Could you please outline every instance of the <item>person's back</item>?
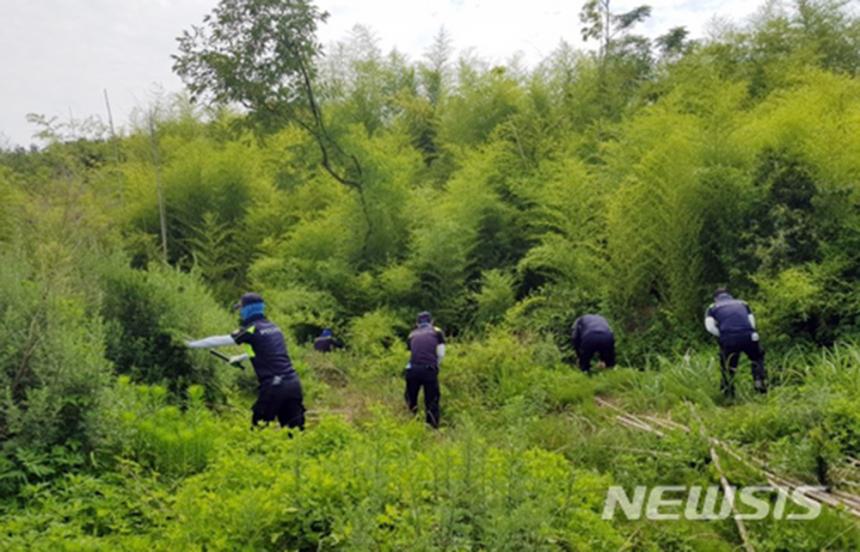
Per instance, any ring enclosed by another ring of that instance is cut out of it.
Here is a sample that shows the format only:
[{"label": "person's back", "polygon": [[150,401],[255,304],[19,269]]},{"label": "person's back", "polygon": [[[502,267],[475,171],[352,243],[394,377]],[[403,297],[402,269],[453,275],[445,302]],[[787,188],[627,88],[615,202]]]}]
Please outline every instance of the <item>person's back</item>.
[{"label": "person's back", "polygon": [[271,382],[276,376],[286,379],[297,376],[288,353],[284,335],[277,325],[266,319],[261,317],[252,320],[233,335],[235,341],[240,344],[246,344],[250,346],[249,357],[261,385]]},{"label": "person's back", "polygon": [[579,318],[582,329],[581,333],[582,337],[593,334],[611,334],[613,333],[606,319],[600,315],[592,314],[586,314]]},{"label": "person's back", "polygon": [[440,344],[444,344],[444,336],[440,329],[428,323],[420,325],[410,333],[408,341],[409,347],[411,353],[410,364],[413,366],[437,366],[438,362],[437,349]]},{"label": "person's back", "polygon": [[440,388],[438,378],[440,362],[445,355],[445,340],[443,331],[433,325],[430,313],[422,311],[417,318],[417,326],[410,334],[408,338],[408,345],[410,352],[410,360],[405,373],[406,384],[405,395],[407,405],[411,412],[416,413],[419,392],[423,387],[425,407],[425,421],[433,427],[438,427],[440,419]]},{"label": "person's back", "polygon": [[709,308],[706,316],[711,317],[714,319],[719,329],[719,335],[721,340],[739,335],[745,335],[753,333],[755,330],[750,319],[751,311],[748,305],[744,302],[733,297],[727,293],[723,293],[715,296],[715,301]]},{"label": "person's back", "polygon": [[714,303],[706,310],[705,325],[707,331],[718,338],[721,375],[721,390],[726,397],[734,397],[734,380],[740,354],[745,353],[751,361],[755,389],[761,393],[767,392],[766,373],[764,362],[764,352],[760,345],[754,316],[746,302],[734,298],[725,288],[719,288],[714,294]]},{"label": "person's back", "polygon": [[596,354],[607,367],[613,367],[615,363],[615,348],[614,335],[607,320],[602,316],[595,314],[586,314],[581,316],[574,322],[571,334],[571,344],[577,355],[579,366],[584,373],[590,374],[591,359]]},{"label": "person's back", "polygon": [[324,329],[320,336],[315,339],[314,344],[314,349],[319,352],[324,352],[326,353],[331,352],[335,349],[340,347],[341,345],[335,338],[331,330],[329,329]]}]

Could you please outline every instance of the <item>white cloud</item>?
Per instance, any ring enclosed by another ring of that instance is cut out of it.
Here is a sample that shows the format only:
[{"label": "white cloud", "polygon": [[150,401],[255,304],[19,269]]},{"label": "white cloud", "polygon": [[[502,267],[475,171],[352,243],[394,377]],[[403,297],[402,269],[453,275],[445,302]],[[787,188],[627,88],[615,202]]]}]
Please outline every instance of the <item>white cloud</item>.
[{"label": "white cloud", "polygon": [[[14,143],[29,144],[34,129],[24,120],[28,112],[80,117],[97,114],[105,118],[102,90],[108,88],[116,121],[124,122],[133,108],[145,105],[156,83],[168,90],[181,90],[181,84],[171,71],[176,36],[193,24],[198,24],[217,2],[211,0],[1,0],[0,17],[5,27],[0,37],[0,130]],[[366,25],[378,36],[383,52],[395,47],[415,61],[430,45],[436,32],[444,25],[459,52],[473,47],[476,54],[500,64],[520,52],[527,63],[534,63],[552,52],[562,39],[580,45],[578,14],[582,1],[541,0],[318,0],[318,5],[331,15],[319,32],[324,43],[343,39],[356,24]],[[615,0],[612,7],[619,12],[646,2],[653,7],[653,15],[642,30],[653,37],[674,26],[686,25],[695,36],[702,36],[713,14],[738,20],[755,11],[756,0]]]}]

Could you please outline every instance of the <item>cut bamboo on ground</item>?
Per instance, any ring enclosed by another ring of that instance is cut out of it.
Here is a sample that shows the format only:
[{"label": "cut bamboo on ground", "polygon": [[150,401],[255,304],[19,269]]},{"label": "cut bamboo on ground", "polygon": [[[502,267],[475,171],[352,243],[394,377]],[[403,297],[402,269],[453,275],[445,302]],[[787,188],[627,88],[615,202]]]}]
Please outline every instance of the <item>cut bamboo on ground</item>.
[{"label": "cut bamboo on ground", "polygon": [[[860,519],[860,496],[837,490],[819,490],[809,489],[805,483],[775,474],[764,461],[756,459],[747,459],[726,442],[713,437],[707,437],[710,445],[721,449],[739,462],[762,475],[771,485],[787,488],[793,492],[797,491],[820,504],[843,510]],[[686,433],[693,432],[689,427],[674,421],[648,415],[638,415],[630,413],[607,400],[596,396],[595,401],[599,406],[613,410],[616,414],[615,418],[623,425],[629,428],[648,432],[662,438],[666,434],[652,426],[656,425],[666,431],[682,431]],[[849,462],[857,459],[849,458]]]}]

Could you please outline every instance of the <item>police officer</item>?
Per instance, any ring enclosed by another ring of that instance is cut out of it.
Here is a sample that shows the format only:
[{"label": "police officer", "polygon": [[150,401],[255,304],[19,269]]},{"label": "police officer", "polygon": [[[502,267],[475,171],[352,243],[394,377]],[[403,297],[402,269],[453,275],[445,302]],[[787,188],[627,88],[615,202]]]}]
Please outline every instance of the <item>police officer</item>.
[{"label": "police officer", "polygon": [[754,316],[747,303],[734,298],[725,288],[718,288],[714,294],[714,303],[708,307],[705,318],[705,326],[708,332],[717,337],[720,349],[721,391],[726,397],[735,397],[734,379],[741,353],[745,353],[751,361],[755,389],[760,393],[767,393],[764,353],[760,345]]},{"label": "police officer", "polygon": [[615,340],[614,335],[606,319],[598,314],[586,314],[576,319],[572,327],[571,338],[571,344],[577,355],[579,367],[585,374],[590,374],[591,359],[596,353],[601,361],[608,367],[614,367],[616,362],[615,353]]},{"label": "police officer", "polygon": [[342,348],[343,346],[342,342],[334,337],[331,329],[327,328],[322,330],[322,334],[314,340],[314,350],[321,352],[330,352],[337,348]]},{"label": "police officer", "polygon": [[413,414],[417,412],[418,396],[420,389],[424,388],[425,420],[431,427],[438,428],[440,419],[440,390],[438,378],[439,366],[445,355],[445,339],[442,330],[434,326],[430,312],[421,312],[417,317],[416,327],[410,334],[408,338],[408,345],[411,355],[405,374],[406,384],[405,397],[408,407]]},{"label": "police officer", "polygon": [[269,423],[277,418],[281,426],[304,429],[304,409],[301,383],[288,354],[284,336],[280,329],[265,317],[265,304],[261,296],[255,293],[245,293],[234,307],[240,310],[240,328],[229,335],[210,337],[186,343],[191,348],[211,348],[223,346],[245,345],[247,353],[229,358],[231,364],[237,364],[250,358],[259,383],[258,398],[252,409],[252,423],[255,427],[261,422]]}]

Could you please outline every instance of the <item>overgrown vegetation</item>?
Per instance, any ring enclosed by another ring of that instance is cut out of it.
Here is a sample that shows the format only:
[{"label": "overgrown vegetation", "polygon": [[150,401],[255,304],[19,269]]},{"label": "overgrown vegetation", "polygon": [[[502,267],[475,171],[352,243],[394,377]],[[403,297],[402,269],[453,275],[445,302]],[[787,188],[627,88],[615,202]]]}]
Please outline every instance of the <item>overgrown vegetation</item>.
[{"label": "overgrown vegetation", "polygon": [[[860,20],[847,2],[800,0],[786,7],[770,2],[750,24],[724,27],[708,40],[691,41],[681,28],[650,41],[636,33],[649,10],[615,13],[606,2],[587,2],[582,35],[600,46],[592,54],[563,45],[537,67],[490,66],[475,57],[455,59],[442,32],[421,62],[380,51],[369,29],[360,29],[322,55],[311,28],[293,62],[267,69],[303,78],[278,92],[216,90],[218,100],[249,100],[247,115],[178,98],[154,107],[156,156],[147,127],[110,141],[97,133],[75,138],[46,123],[44,150],[0,151],[0,548],[11,550],[96,549],[249,549],[736,550],[742,543],[733,521],[655,523],[600,519],[608,486],[719,484],[708,441],[717,438],[785,477],[848,494],[860,492],[860,289]],[[235,322],[225,307],[250,288],[266,297],[272,319],[286,331],[310,409],[308,431],[290,438],[282,431],[248,431],[253,377],[182,346],[186,337],[229,332]],[[719,395],[717,358],[700,320],[713,289],[726,284],[754,306],[767,354],[772,393],[757,397],[746,371],[739,378],[738,399],[729,403]],[[443,428],[434,433],[408,417],[402,404],[403,340],[417,311],[427,309],[452,338],[442,372]],[[860,548],[856,517],[828,506],[815,522],[748,521],[750,544],[757,550],[854,550]],[[568,329],[577,315],[599,309],[617,329],[621,367],[586,377],[569,364]],[[767,483],[754,466],[726,456],[721,467],[735,486]],[[348,349],[323,356],[311,351],[308,342],[324,327],[333,327]],[[678,424],[658,434],[620,423],[616,409]],[[167,256],[162,251],[157,183],[163,187]],[[315,25],[320,16],[303,2],[294,2]],[[205,78],[200,65],[186,65],[186,78]],[[252,0],[223,2],[231,10]]]}]

